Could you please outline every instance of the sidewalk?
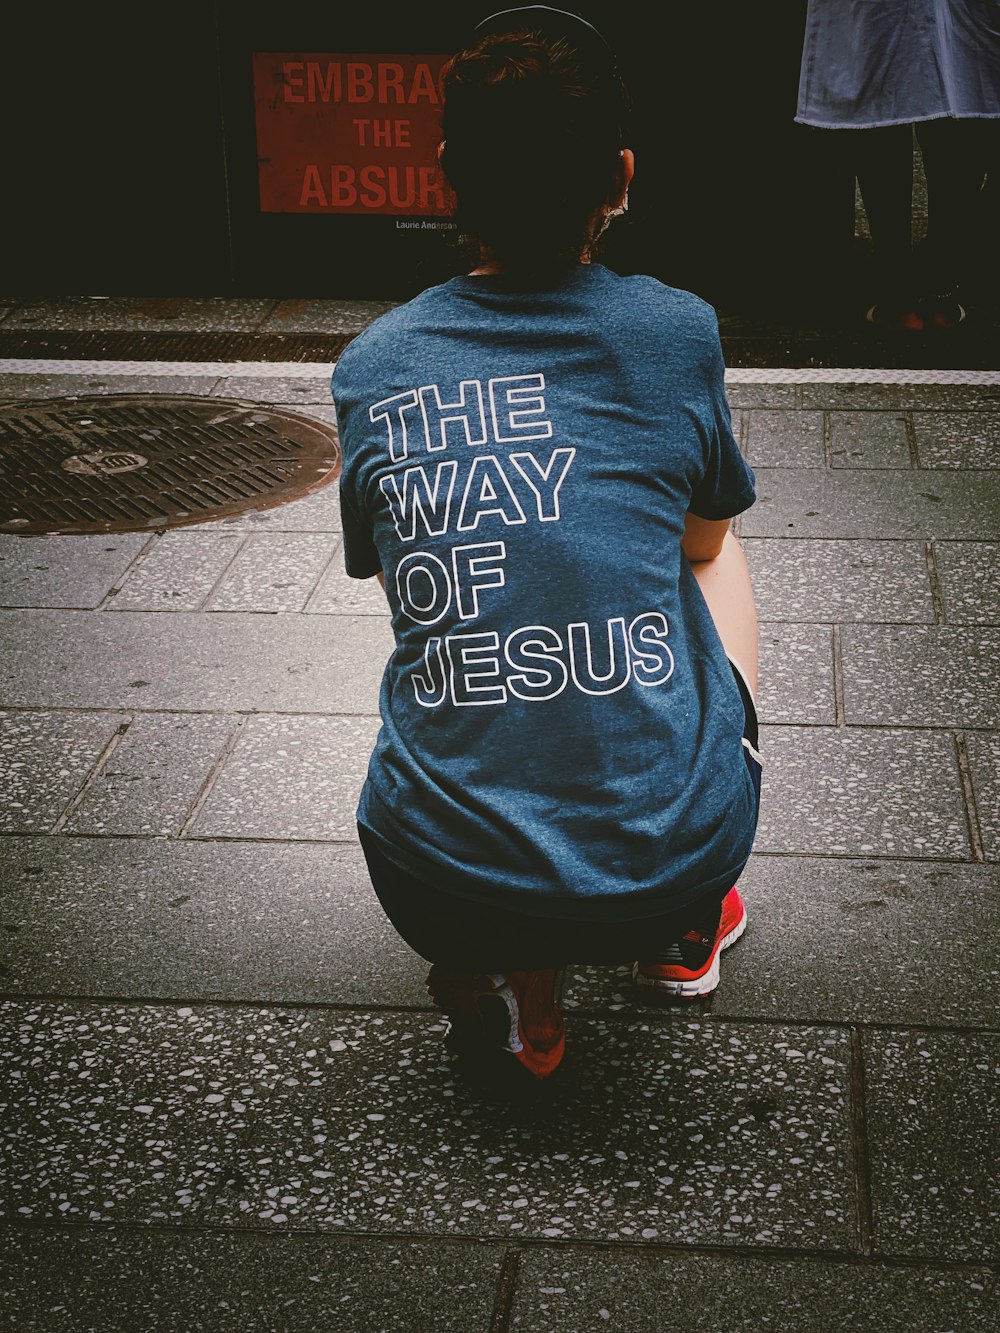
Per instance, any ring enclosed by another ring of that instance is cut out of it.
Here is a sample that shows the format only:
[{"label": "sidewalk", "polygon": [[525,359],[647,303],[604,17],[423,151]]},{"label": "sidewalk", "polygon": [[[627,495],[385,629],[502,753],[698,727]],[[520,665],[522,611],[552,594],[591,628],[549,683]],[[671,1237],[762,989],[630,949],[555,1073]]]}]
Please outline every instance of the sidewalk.
[{"label": "sidewalk", "polygon": [[[743,881],[751,929],[724,959],[721,989],[704,1004],[656,1009],[635,1000],[627,970],[577,969],[568,994],[566,1067],[539,1095],[503,1102],[453,1075],[423,985],[426,967],[394,937],[371,894],[352,819],[376,725],[378,681],[392,641],[382,592],[343,575],[335,486],[271,510],[161,532],[0,537],[0,961],[0,1329],[39,1330],[529,1331],[990,1333],[1000,1326],[1000,1030],[996,928],[1000,870],[1000,375],[894,371],[730,371],[729,394],[760,497],[741,523],[761,613],[763,802],[756,850]],[[169,393],[277,405],[332,423],[328,364],[0,362],[0,405],[72,395]],[[384,306],[350,303],[76,301],[7,303],[0,328],[358,331]]]}]

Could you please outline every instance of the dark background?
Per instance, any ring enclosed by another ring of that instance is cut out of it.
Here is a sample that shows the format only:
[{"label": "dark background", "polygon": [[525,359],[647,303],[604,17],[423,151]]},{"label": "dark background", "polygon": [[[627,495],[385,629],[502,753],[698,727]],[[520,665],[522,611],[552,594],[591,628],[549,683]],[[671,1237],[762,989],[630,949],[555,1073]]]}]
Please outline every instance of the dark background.
[{"label": "dark background", "polygon": [[[255,49],[450,51],[494,4],[337,5],[308,2],[195,4],[183,1],[153,11],[154,22],[116,7],[83,7],[54,16],[41,5],[5,21],[6,242],[0,284],[7,295],[88,294],[406,297],[452,261],[442,236],[398,233],[391,218],[260,215],[257,205],[250,53]],[[653,27],[648,4],[578,4],[575,8],[599,26],[618,52],[635,101],[636,177],[628,222],[617,227],[605,261],[623,271],[644,271],[728,303],[824,282],[853,237],[853,182],[826,153],[827,134],[793,124],[806,0],[744,3],[659,6]]]}]

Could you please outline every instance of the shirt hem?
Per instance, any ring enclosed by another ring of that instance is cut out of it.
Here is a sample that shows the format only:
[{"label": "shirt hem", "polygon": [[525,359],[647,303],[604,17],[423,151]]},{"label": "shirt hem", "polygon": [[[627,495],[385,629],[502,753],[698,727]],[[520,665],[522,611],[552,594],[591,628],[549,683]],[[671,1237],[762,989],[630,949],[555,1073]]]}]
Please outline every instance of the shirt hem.
[{"label": "shirt hem", "polygon": [[365,817],[359,808],[356,821],[372,836],[387,859],[414,878],[433,885],[435,891],[466,901],[482,902],[530,917],[564,920],[568,923],[591,924],[638,921],[677,911],[722,888],[731,888],[737,881],[749,860],[750,852],[712,877],[682,891],[669,887],[643,890],[639,893],[611,892],[594,895],[565,895],[514,889],[495,890],[492,894],[482,893],[473,881],[466,880],[460,888],[448,872],[442,875],[442,867],[405,854]]},{"label": "shirt hem", "polygon": [[944,111],[920,115],[914,115],[896,118],[883,118],[861,122],[827,121],[800,115],[794,116],[794,123],[814,128],[847,130],[856,129],[870,129],[920,123],[943,119],[1000,119],[1000,110],[993,112],[964,112]]}]

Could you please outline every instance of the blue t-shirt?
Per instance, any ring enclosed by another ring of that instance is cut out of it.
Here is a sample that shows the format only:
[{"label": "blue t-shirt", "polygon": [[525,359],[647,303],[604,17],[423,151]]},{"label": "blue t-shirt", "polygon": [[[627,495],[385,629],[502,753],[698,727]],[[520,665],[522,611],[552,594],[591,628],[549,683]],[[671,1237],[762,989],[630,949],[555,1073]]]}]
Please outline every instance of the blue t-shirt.
[{"label": "blue t-shirt", "polygon": [[754,477],[732,434],[717,321],[712,307],[690,293],[593,264],[578,266],[551,289],[518,292],[500,276],[461,277],[432,288],[381,317],[344,349],[331,383],[344,458],[340,489],[346,571],[359,579],[384,571],[396,645],[380,687],[381,726],[356,813],[391,860],[437,888],[529,913],[583,920],[635,919],[682,906],[707,890],[731,886],[750,856],[756,804],[742,746],[744,712],[733,673],[681,545],[686,510],[708,519],[730,518],[754,503]]}]

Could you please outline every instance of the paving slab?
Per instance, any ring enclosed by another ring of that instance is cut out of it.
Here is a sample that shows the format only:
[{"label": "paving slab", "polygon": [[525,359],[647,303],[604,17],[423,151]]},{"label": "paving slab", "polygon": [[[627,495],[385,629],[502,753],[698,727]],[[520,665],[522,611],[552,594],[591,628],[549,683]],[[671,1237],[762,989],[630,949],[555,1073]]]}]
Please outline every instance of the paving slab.
[{"label": "paving slab", "polygon": [[772,409],[794,409],[797,404],[797,387],[793,384],[735,383],[727,377],[726,394],[731,408]]},{"label": "paving slab", "polygon": [[186,1001],[212,1000],[427,1008],[427,964],[403,943],[385,917],[372,890],[360,846],[62,836],[5,837],[0,875],[0,977],[6,993]]},{"label": "paving slab", "polygon": [[205,609],[214,612],[301,612],[341,544],[338,536],[320,533],[268,531],[251,535],[240,548],[217,588],[213,591]]},{"label": "paving slab", "polygon": [[973,733],[966,738],[969,756],[973,788],[975,793],[978,819],[987,859],[1000,861],[1000,735],[987,733]]},{"label": "paving slab", "polygon": [[215,711],[265,711],[328,714],[377,713],[381,673],[393,647],[389,623],[378,617],[228,614],[134,612],[116,615],[54,610],[15,610],[0,612],[0,636],[10,646],[0,660],[0,704],[28,708],[64,707]]},{"label": "paving slab", "polygon": [[869,1145],[872,1167],[873,1242],[877,1252],[888,1255],[931,1256],[968,1261],[994,1261],[1000,1241],[1000,1178],[995,1167],[1000,1154],[1000,1033],[872,1032],[864,1034],[864,1053]]},{"label": "paving slab", "polygon": [[10,1263],[0,1282],[0,1296],[10,1322],[3,1325],[20,1333],[49,1333],[56,1328],[72,1333],[154,1333],[183,1328],[186,1333],[309,1333],[326,1329],[412,1332],[415,1328],[444,1333],[488,1333],[503,1256],[502,1247],[478,1243],[436,1244],[368,1238],[202,1233],[116,1228],[7,1228],[2,1240]]},{"label": "paving slab", "polygon": [[101,755],[126,719],[122,713],[80,713],[68,711],[26,711],[0,712],[0,783],[4,798],[0,806],[0,832],[49,832],[81,787]]},{"label": "paving slab", "polygon": [[89,372],[82,374],[0,374],[0,401],[41,401],[57,398],[76,397],[87,398],[99,395],[140,394],[184,394],[208,397],[221,378],[213,374],[144,375]]},{"label": "paving slab", "polygon": [[911,460],[906,420],[899,412],[879,411],[830,411],[831,464],[835,468],[909,468]]},{"label": "paving slab", "polygon": [[270,332],[323,333],[358,333],[379,317],[395,307],[399,303],[390,301],[330,300],[301,298],[280,300],[259,326],[262,331]]},{"label": "paving slab", "polygon": [[[8,993],[149,998],[427,1007],[426,964],[405,946],[386,921],[369,883],[362,855],[357,845],[298,845],[62,837],[7,838],[0,894],[3,984]],[[708,1005],[715,1016],[806,1022],[994,1027],[999,970],[990,928],[1000,895],[997,867],[755,854],[740,881],[751,927],[739,945],[725,954],[722,985]],[[627,963],[618,968],[573,968],[566,998],[566,1010],[649,1017],[651,1004],[632,985]],[[944,972],[932,946],[943,937],[954,942],[955,965]]]},{"label": "paving slab", "polygon": [[849,1039],[841,1030],[692,1021],[629,1023],[575,1020],[560,1076],[517,1095],[486,1089],[456,1074],[440,1047],[441,1026],[426,1015],[206,1006],[96,1005],[9,1001],[0,1005],[4,1145],[0,1216],[22,1220],[118,1221],[223,1226],[468,1237],[768,1245],[855,1252],[858,1242],[849,1102]]},{"label": "paving slab", "polygon": [[951,734],[887,728],[836,728],[769,725],[761,728],[761,751],[764,761],[760,818],[755,845],[758,851],[804,854],[968,859],[971,855],[958,765]]},{"label": "paving slab", "polygon": [[895,408],[897,385],[883,384],[819,381],[812,383],[806,383],[801,386],[801,407],[808,409],[820,409],[881,410]]},{"label": "paving slab", "polygon": [[773,410],[756,410],[747,412],[746,448],[748,460],[753,467],[770,466],[825,467],[825,459],[823,414],[817,411]]},{"label": "paving slab", "polygon": [[[993,865],[877,861],[836,857],[769,855],[755,852],[740,879],[749,925],[744,937],[723,955],[721,985],[708,1001],[697,1003],[719,1017],[829,1023],[978,1028],[996,1028],[1000,967],[993,927],[1000,905],[1000,868]],[[617,968],[571,968],[568,978],[566,1010],[633,1015],[649,1012],[649,998],[634,989],[628,965]],[[940,966],[940,941],[949,940],[949,968]]]},{"label": "paving slab", "polygon": [[52,607],[95,609],[119,582],[150,539],[145,533],[101,535],[50,535],[20,536],[0,534],[0,605],[7,607]]},{"label": "paving slab", "polygon": [[743,515],[743,537],[830,538],[851,537],[887,540],[903,538],[956,538],[988,541],[1000,538],[1000,477],[999,473],[913,470],[769,468],[757,470],[757,503]]},{"label": "paving slab", "polygon": [[312,494],[268,509],[250,510],[230,518],[214,520],[197,525],[197,531],[311,531],[341,533],[338,487],[330,482]]},{"label": "paving slab", "polygon": [[63,826],[67,832],[84,834],[169,836],[179,834],[201,790],[237,724],[236,718],[210,714],[147,713],[135,716],[88,785],[82,800]]},{"label": "paving slab", "polygon": [[208,331],[215,330],[235,331],[256,329],[276,304],[274,298],[148,297],[81,297],[71,298],[43,298],[19,303],[5,321],[7,328],[34,328],[60,330]]},{"label": "paving slab", "polygon": [[[337,421],[336,412],[331,400],[324,404],[304,404],[299,410],[301,416],[314,420],[320,421],[333,428],[336,435]],[[332,365],[329,372],[332,376]]]},{"label": "paving slab", "polygon": [[945,412],[976,410],[987,411],[1000,411],[1000,385],[899,384],[896,388],[896,406],[902,409],[927,409]]},{"label": "paving slab", "polygon": [[376,578],[356,579],[348,576],[344,567],[343,547],[339,547],[314,594],[305,609],[310,613],[390,616],[386,594]]},{"label": "paving slab", "polygon": [[[746,538],[743,543],[752,579],[759,618],[763,621],[885,622],[894,621],[934,622],[934,602],[923,542],[911,541],[879,541],[858,539],[790,541],[773,538]],[[966,543],[948,543],[964,549]]]},{"label": "paving slab", "polygon": [[305,404],[330,405],[332,400],[330,383],[332,370],[331,365],[330,370],[312,377],[249,377],[234,375],[220,380],[212,391],[213,395],[224,398],[236,398],[242,401],[259,402],[274,404]]},{"label": "paving slab", "polygon": [[762,621],[759,626],[760,664],[757,703],[758,716],[761,723],[782,723],[806,725],[833,725],[836,721],[833,661],[833,632],[829,625],[778,624]]},{"label": "paving slab", "polygon": [[845,625],[842,632],[842,648],[845,716],[848,725],[909,725],[925,727],[1000,728],[1000,691],[997,687],[1000,658],[1000,628],[962,626]]},{"label": "paving slab", "polygon": [[248,719],[190,830],[193,836],[257,837],[284,840],[308,839],[353,841],[357,835],[355,812],[380,724],[379,717],[256,716]]},{"label": "paving slab", "polygon": [[975,469],[1000,469],[1000,414],[979,412],[973,413],[918,412],[913,412],[913,419],[917,451],[921,468]]},{"label": "paving slab", "polygon": [[941,589],[945,620],[952,624],[1000,624],[1000,543],[947,541],[934,542],[934,558]]},{"label": "paving slab", "polygon": [[221,532],[214,523],[210,533],[188,528],[158,534],[149,539],[140,559],[131,566],[126,577],[114,591],[105,609],[113,611],[194,611],[200,609],[235,556],[245,536],[243,532]]},{"label": "paving slab", "polygon": [[602,1249],[589,1251],[532,1248],[521,1257],[510,1326],[525,1333],[578,1333],[582,1330],[626,1330],[630,1333],[688,1333],[695,1322],[701,1329],[740,1333],[926,1333],[993,1333],[997,1312],[996,1279],[986,1268],[969,1272],[935,1268],[903,1268],[884,1265],[670,1253],[655,1256]]}]

